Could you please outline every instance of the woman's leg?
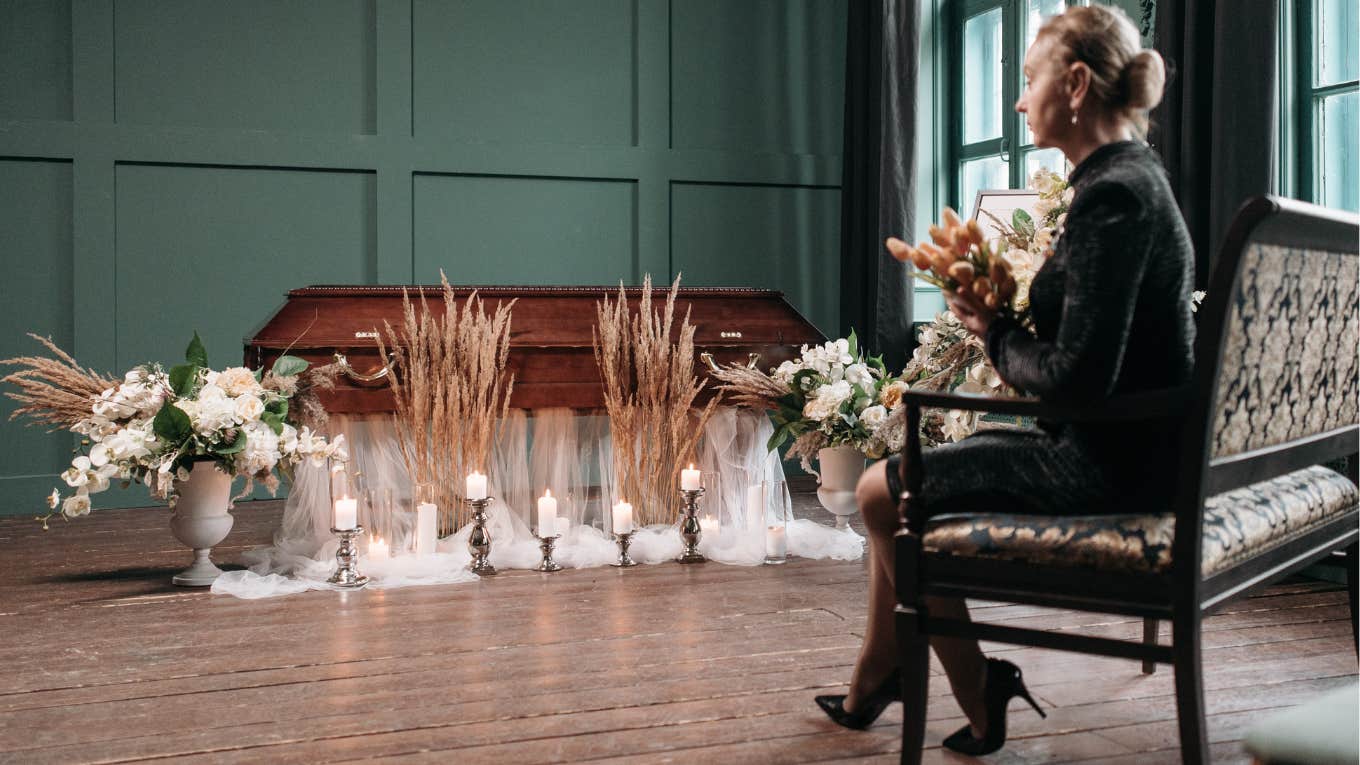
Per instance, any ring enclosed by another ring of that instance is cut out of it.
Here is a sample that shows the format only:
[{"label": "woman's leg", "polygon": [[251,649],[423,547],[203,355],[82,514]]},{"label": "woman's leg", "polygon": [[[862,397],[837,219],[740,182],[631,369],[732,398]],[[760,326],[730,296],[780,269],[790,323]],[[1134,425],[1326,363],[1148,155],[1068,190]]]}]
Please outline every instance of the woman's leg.
[{"label": "woman's leg", "polygon": [[[890,496],[887,480],[885,459],[872,465],[860,480],[857,491],[858,505],[869,534],[869,605],[865,639],[854,671],[845,705],[848,710],[854,710],[859,700],[873,691],[897,664],[897,648],[895,636],[894,537],[898,527],[897,498]],[[985,732],[986,714],[983,699],[986,675],[985,659],[976,641],[957,638],[931,637],[931,644],[945,669],[954,696],[972,725],[974,735],[981,737]],[[947,618],[968,619],[967,605],[961,599],[927,598],[927,606],[932,614]]]}]

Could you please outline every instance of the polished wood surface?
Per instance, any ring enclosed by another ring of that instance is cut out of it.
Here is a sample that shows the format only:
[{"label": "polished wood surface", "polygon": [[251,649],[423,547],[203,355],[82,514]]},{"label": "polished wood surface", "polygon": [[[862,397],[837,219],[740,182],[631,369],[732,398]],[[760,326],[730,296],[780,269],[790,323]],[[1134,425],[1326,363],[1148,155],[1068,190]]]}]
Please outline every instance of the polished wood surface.
[{"label": "polished wood surface", "polygon": [[[527,409],[551,407],[602,409],[603,395],[593,348],[597,304],[606,297],[617,298],[618,287],[459,287],[454,288],[457,308],[475,291],[489,314],[503,301],[514,300],[508,367],[516,376],[510,406]],[[401,329],[404,294],[427,305],[433,315],[443,315],[442,287],[434,286],[314,286],[289,291],[285,304],[246,340],[245,361],[252,368],[270,365],[285,349],[316,364],[331,363],[334,353],[344,354],[358,375],[369,375],[383,368],[375,338],[389,322],[397,331]],[[734,288],[681,288],[676,298],[675,333],[687,311],[695,330],[696,374],[707,379],[707,368],[696,355],[709,352],[718,364],[755,362],[767,369],[797,356],[800,345],[820,342],[825,338],[776,291]],[[392,410],[392,397],[385,381],[366,383],[341,375],[334,390],[322,394],[328,411],[354,413]],[[624,290],[634,310],[640,301],[641,288]],[[653,292],[653,305],[664,307],[665,289]],[[705,402],[712,393],[712,383],[699,399]]]},{"label": "polished wood surface", "polygon": [[[0,763],[117,762],[166,758],[203,763],[306,763],[377,759],[439,763],[895,762],[900,746],[901,707],[895,705],[867,733],[838,729],[814,707],[812,695],[841,691],[850,674],[865,618],[865,562],[795,560],[783,567],[679,566],[570,570],[550,575],[516,571],[472,584],[349,593],[320,592],[249,602],[168,584],[189,556],[169,534],[165,509],[103,511],[45,532],[29,518],[0,518],[0,630],[5,671],[0,677]],[[1238,742],[1255,720],[1357,678],[1343,587],[1299,580],[1232,606],[1205,622],[1204,647],[1211,750],[1218,762],[1247,762]],[[1012,705],[1012,741],[988,763],[1072,762],[1177,763],[1172,675],[1167,667],[1145,677],[1136,662],[991,645],[988,650],[1016,661],[1050,718]],[[1141,635],[1140,620],[979,602],[977,619],[1020,626],[1036,624],[1125,639]],[[268,541],[282,503],[258,501],[237,508],[237,527],[214,557],[222,564],[237,563],[244,548]],[[938,673],[931,681],[927,761],[971,762],[938,749],[939,741],[963,722]],[[797,513],[826,521],[806,483],[799,484]]]}]

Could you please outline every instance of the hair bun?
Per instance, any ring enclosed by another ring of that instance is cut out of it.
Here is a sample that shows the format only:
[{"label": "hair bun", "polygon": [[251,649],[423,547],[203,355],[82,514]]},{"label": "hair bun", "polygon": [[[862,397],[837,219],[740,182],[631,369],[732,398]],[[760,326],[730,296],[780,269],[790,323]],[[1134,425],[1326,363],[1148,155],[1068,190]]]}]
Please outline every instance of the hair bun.
[{"label": "hair bun", "polygon": [[1122,77],[1127,107],[1132,109],[1149,110],[1156,106],[1162,99],[1166,76],[1164,62],[1160,54],[1153,50],[1143,48],[1126,65],[1122,73]]}]

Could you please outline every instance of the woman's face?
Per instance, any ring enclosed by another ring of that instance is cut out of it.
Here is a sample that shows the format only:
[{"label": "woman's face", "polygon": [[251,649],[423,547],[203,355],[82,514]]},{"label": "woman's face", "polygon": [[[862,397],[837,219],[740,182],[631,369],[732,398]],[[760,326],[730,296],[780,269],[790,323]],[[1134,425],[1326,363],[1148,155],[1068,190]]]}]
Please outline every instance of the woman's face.
[{"label": "woman's face", "polygon": [[1067,71],[1054,49],[1056,44],[1050,36],[1042,35],[1030,46],[1025,59],[1023,70],[1026,83],[1025,88],[1015,106],[1016,111],[1026,115],[1026,121],[1033,136],[1033,144],[1038,147],[1059,147],[1072,128],[1068,86],[1066,79]]}]

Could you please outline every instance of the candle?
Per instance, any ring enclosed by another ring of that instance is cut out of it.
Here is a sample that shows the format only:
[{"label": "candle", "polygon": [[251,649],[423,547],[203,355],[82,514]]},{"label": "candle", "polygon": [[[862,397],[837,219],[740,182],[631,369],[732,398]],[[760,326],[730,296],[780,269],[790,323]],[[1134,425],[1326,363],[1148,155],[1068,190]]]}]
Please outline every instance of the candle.
[{"label": "candle", "polygon": [[437,505],[426,502],[417,506],[416,540],[415,551],[418,556],[428,555],[435,552],[437,540]]},{"label": "candle", "polygon": [[539,534],[542,537],[555,535],[557,526],[557,500],[551,494],[550,490],[545,490],[545,495],[537,500],[537,514]]},{"label": "candle", "polygon": [[370,538],[368,549],[368,556],[371,561],[387,560],[390,556],[389,544],[379,537],[374,538]]},{"label": "candle", "polygon": [[633,531],[633,522],[632,505],[621,500],[612,507],[613,533],[618,534],[625,534]]},{"label": "candle", "polygon": [[697,490],[701,488],[701,471],[695,469],[692,463],[688,469],[682,469],[681,474],[681,489],[688,491]]},{"label": "candle", "polygon": [[782,526],[768,526],[766,530],[765,545],[766,558],[781,559],[787,556],[787,548],[786,529]]},{"label": "candle", "polygon": [[746,495],[746,520],[747,528],[753,530],[760,527],[764,521],[765,508],[764,493],[764,487],[762,483],[758,483],[747,488]]},{"label": "candle", "polygon": [[466,498],[469,500],[478,500],[487,498],[487,477],[479,472],[474,470],[466,479]]},{"label": "candle", "polygon": [[345,497],[335,501],[334,514],[335,529],[343,530],[355,529],[357,525],[357,499]]}]

